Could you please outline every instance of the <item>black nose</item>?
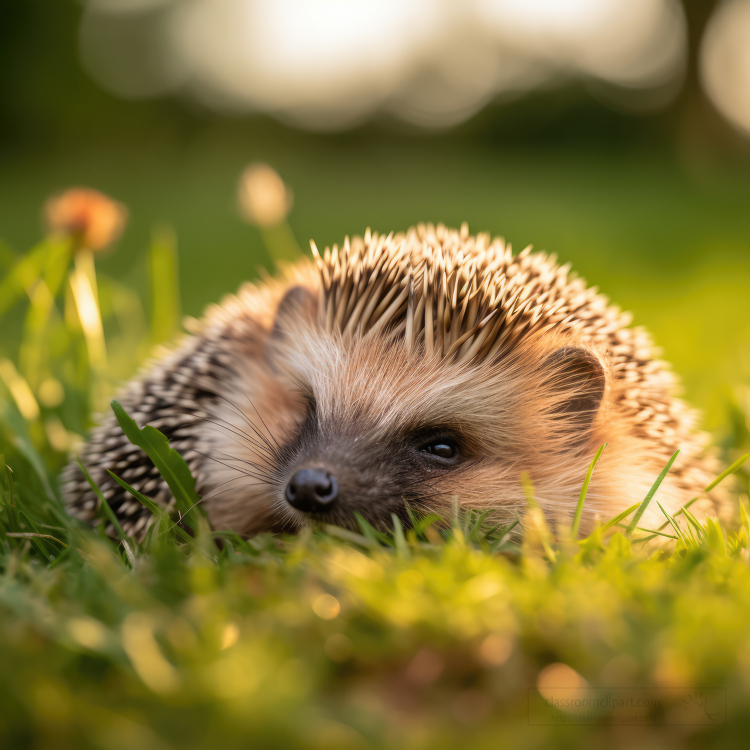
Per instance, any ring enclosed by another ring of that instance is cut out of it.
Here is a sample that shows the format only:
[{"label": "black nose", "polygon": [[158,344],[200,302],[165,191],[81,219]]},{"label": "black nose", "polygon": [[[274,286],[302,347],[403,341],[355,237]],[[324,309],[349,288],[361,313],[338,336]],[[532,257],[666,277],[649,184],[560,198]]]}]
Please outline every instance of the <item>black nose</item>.
[{"label": "black nose", "polygon": [[287,485],[285,492],[286,500],[296,509],[307,512],[319,512],[329,509],[338,496],[338,487],[335,477],[328,472],[318,469],[303,469],[296,472]]}]

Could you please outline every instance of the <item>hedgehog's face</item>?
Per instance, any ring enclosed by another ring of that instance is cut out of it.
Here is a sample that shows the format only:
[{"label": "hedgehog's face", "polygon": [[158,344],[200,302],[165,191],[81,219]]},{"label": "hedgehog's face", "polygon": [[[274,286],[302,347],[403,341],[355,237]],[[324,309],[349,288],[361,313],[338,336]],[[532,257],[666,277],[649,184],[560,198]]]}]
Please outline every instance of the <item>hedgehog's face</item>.
[{"label": "hedgehog's face", "polygon": [[[426,358],[422,352],[408,353],[399,338],[342,342],[340,337],[298,327],[293,334],[271,342],[272,366],[299,396],[296,424],[283,439],[274,471],[277,478],[274,506],[282,518],[296,526],[311,520],[357,528],[357,513],[378,527],[390,526],[393,514],[408,522],[407,504],[417,512],[435,511],[445,515],[456,495],[466,507],[512,507],[523,500],[519,474],[527,470],[537,483],[566,483],[565,473],[560,471],[561,456],[580,456],[604,393],[604,374],[597,358],[580,349],[547,345],[516,352],[513,358],[489,367],[486,362],[470,365]],[[580,460],[576,460],[570,482],[580,485]]]},{"label": "hedgehog's face", "polygon": [[346,423],[321,421],[313,404],[296,436],[286,447],[284,480],[280,489],[293,517],[298,521],[307,519],[353,527],[357,526],[356,518],[357,512],[377,526],[390,525],[393,513],[407,523],[406,503],[418,511],[429,508],[441,493],[441,481],[471,458],[459,435],[450,429],[403,430],[385,437],[379,431],[376,424],[363,422],[355,426]]}]

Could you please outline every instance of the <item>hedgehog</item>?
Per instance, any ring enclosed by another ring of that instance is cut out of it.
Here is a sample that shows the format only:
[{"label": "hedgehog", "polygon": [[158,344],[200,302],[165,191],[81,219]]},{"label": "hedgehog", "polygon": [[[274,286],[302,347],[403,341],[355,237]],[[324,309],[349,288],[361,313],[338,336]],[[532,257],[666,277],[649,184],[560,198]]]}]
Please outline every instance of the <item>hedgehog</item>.
[{"label": "hedgehog", "polygon": [[[369,231],[320,254],[312,241],[312,257],[285,268],[281,277],[243,286],[237,294],[208,309],[202,321],[186,320],[187,336],[126,386],[119,400],[141,428],[148,423],[163,432],[189,465],[212,527],[251,536],[261,532],[294,532],[307,525],[331,524],[357,529],[358,513],[378,529],[431,512],[447,517],[454,505],[486,512],[500,524],[527,506],[523,477],[530,479],[536,500],[556,529],[571,522],[587,467],[599,446],[607,445],[590,482],[583,512],[583,529],[642,500],[674,451],[681,451],[658,492],[661,505],[672,512],[696,497],[695,514],[719,514],[721,501],[703,491],[717,471],[703,436],[695,430],[696,414],[674,395],[675,379],[644,329],[630,326],[632,319],[551,255],[526,249],[517,254],[500,238],[424,223],[405,232],[385,235]],[[127,440],[111,414],[93,432],[80,457],[127,533],[142,538],[152,519],[150,512],[113,482],[108,469],[168,510],[175,504],[170,491],[146,455]],[[95,523],[99,502],[76,463],[68,465],[62,481],[66,506],[75,517]],[[660,512],[649,509],[640,524],[661,524]]]}]

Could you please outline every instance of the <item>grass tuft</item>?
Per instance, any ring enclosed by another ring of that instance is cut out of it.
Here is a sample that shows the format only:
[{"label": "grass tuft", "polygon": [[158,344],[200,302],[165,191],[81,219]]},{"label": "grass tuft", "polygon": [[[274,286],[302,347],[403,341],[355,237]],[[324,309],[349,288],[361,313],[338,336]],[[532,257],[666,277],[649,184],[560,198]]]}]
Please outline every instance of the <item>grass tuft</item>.
[{"label": "grass tuft", "polygon": [[[115,401],[112,406],[125,433],[152,458],[177,500],[166,511],[115,474],[110,475],[155,516],[143,541],[128,538],[101,495],[100,524],[87,528],[64,513],[56,478],[112,383],[130,376],[153,342],[169,334],[178,318],[174,238],[161,231],[151,257],[152,282],[170,287],[148,320],[135,293],[97,274],[98,314],[106,339],[106,359],[93,359],[70,283],[81,283],[70,246],[51,237],[12,263],[0,284],[0,326],[17,312],[23,346],[0,374],[0,618],[0,747],[43,749],[204,748],[433,748],[523,745],[532,731],[538,747],[624,745],[638,722],[638,742],[645,745],[733,746],[750,732],[749,517],[746,495],[739,501],[737,527],[695,518],[687,504],[655,530],[639,524],[678,454],[673,455],[645,499],[579,537],[589,482],[604,448],[599,448],[586,473],[569,534],[550,529],[525,476],[526,509],[502,525],[489,523],[486,512],[462,512],[456,497],[451,517],[394,515],[392,531],[379,530],[357,515],[358,532],[328,525],[293,536],[263,535],[247,540],[230,531],[209,529],[187,467],[158,430],[138,427]],[[601,706],[572,712],[546,704],[573,687]],[[733,463],[707,489],[734,473],[747,493],[745,443],[727,446]],[[649,701],[636,715],[613,709],[614,697]],[[109,523],[118,533],[115,542],[104,533]]]}]

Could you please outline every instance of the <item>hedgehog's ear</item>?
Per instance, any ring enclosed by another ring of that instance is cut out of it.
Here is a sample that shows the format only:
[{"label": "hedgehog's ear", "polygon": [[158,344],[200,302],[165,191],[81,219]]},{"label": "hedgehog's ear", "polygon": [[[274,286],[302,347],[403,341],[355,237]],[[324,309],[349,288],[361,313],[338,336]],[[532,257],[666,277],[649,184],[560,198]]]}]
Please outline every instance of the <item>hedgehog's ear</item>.
[{"label": "hedgehog's ear", "polygon": [[281,354],[286,345],[293,341],[296,331],[301,331],[313,321],[317,313],[317,300],[313,292],[306,287],[299,285],[292,287],[285,293],[278,306],[271,331],[267,340],[266,353],[267,360],[274,369],[280,372],[284,369]]},{"label": "hedgehog's ear", "polygon": [[302,323],[314,319],[317,311],[317,301],[315,296],[309,288],[299,285],[292,287],[285,293],[278,306],[270,335],[272,339],[278,340],[285,338],[288,334]]},{"label": "hedgehog's ear", "polygon": [[565,421],[570,428],[577,431],[586,430],[592,425],[598,413],[604,395],[606,384],[606,376],[602,363],[595,353],[583,348],[568,346],[555,351],[546,361],[555,401],[552,411],[554,418]]}]

